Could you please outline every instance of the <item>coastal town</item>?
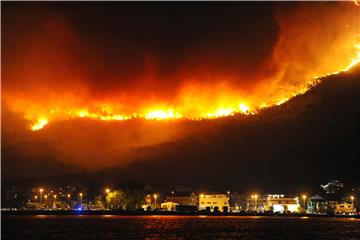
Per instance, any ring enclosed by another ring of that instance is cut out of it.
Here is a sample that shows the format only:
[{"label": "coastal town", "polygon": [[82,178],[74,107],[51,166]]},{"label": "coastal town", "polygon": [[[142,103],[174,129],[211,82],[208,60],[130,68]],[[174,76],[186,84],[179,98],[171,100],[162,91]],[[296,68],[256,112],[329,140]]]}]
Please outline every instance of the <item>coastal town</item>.
[{"label": "coastal town", "polygon": [[33,212],[40,211],[52,213],[61,212],[81,213],[112,212],[131,212],[139,214],[157,213],[168,214],[180,214],[184,213],[203,214],[237,214],[256,215],[260,214],[277,215],[303,214],[325,216],[359,216],[360,205],[359,207],[360,188],[350,188],[350,193],[344,186],[343,182],[335,180],[319,186],[319,191],[312,194],[305,193],[295,194],[269,193],[239,193],[235,191],[215,192],[199,192],[183,187],[175,187],[171,190],[167,189],[158,189],[147,187],[143,188],[136,184],[112,188],[104,187],[102,192],[95,193],[85,188],[79,188],[72,186],[53,188],[39,186],[28,189],[18,189],[14,186],[6,190],[2,197],[2,212]]}]

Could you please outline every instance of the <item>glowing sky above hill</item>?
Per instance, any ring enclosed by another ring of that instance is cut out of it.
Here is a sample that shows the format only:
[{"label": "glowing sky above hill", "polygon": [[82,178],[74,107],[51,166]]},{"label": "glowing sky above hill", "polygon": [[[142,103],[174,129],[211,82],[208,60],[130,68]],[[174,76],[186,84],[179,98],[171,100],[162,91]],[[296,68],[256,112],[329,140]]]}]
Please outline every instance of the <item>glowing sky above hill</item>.
[{"label": "glowing sky above hill", "polygon": [[304,92],[316,77],[344,70],[351,64],[358,61],[359,28],[358,7],[349,2],[308,3],[209,3],[205,5],[200,3],[115,3],[5,3],[3,7],[3,23],[2,100],[4,108],[26,119],[29,129],[38,130],[50,122],[85,117],[103,120],[126,120],[132,118],[159,119],[172,119],[185,118],[194,119],[220,117],[236,113],[253,114],[260,108],[282,103],[292,96]]}]

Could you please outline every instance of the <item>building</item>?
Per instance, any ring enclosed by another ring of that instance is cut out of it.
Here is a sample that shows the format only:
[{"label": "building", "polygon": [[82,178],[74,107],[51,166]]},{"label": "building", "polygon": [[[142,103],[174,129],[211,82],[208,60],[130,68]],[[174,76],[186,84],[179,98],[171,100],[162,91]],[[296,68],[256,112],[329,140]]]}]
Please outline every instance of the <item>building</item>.
[{"label": "building", "polygon": [[198,200],[198,196],[196,193],[192,192],[172,192],[171,195],[166,197],[166,202],[173,202],[183,206],[198,206],[199,201]]},{"label": "building", "polygon": [[283,194],[269,194],[267,197],[266,204],[265,202],[264,209],[266,211],[273,211],[274,213],[278,212],[283,213],[289,212],[294,213],[299,212],[300,207],[299,200],[297,197],[288,197]]},{"label": "building", "polygon": [[326,194],[341,194],[344,187],[344,185],[341,181],[335,180],[333,180],[331,181],[325,185],[321,185],[322,189],[324,190]]},{"label": "building", "polygon": [[205,210],[211,212],[219,212],[217,211],[224,212],[228,212],[230,208],[229,203],[229,198],[227,195],[223,194],[200,194],[199,197],[199,210]]},{"label": "building", "polygon": [[166,211],[176,211],[177,209],[177,207],[179,204],[175,202],[163,202],[165,203],[161,203],[161,208]]},{"label": "building", "polygon": [[32,196],[28,189],[27,189],[23,187],[19,187],[11,186],[10,188],[6,189],[5,188],[4,194],[2,191],[2,197],[1,195],[2,200],[1,205],[2,208],[19,208],[27,204],[29,200],[29,198],[31,202]]},{"label": "building", "polygon": [[247,206],[247,195],[245,194],[234,193],[230,193],[229,195],[229,199],[230,211],[233,212],[238,212],[245,211]]},{"label": "building", "polygon": [[345,202],[341,203],[336,204],[335,210],[335,214],[355,214],[356,212],[356,207],[355,209],[354,204],[350,204]]},{"label": "building", "polygon": [[313,214],[326,214],[328,211],[328,204],[325,198],[319,195],[315,195],[311,197],[310,197],[307,202],[306,213]]},{"label": "building", "polygon": [[249,212],[253,211],[260,212],[264,212],[264,207],[266,203],[267,197],[267,195],[251,194],[252,195],[248,195],[246,199],[246,211]]}]

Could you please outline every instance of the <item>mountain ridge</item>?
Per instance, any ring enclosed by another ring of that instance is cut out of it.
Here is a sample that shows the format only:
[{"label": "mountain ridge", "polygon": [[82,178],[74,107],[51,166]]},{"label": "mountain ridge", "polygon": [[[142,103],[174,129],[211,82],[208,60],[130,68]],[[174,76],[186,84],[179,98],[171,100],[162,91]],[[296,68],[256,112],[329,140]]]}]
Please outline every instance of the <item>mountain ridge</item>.
[{"label": "mountain ridge", "polygon": [[[189,123],[190,128],[182,127],[184,132],[191,128],[197,130],[187,134],[180,133],[175,140],[163,142],[156,144],[131,147],[128,156],[128,164],[108,167],[82,175],[80,179],[90,179],[100,182],[117,182],[127,180],[133,180],[155,184],[173,184],[178,183],[216,188],[227,187],[250,188],[255,189],[275,187],[279,190],[287,190],[287,184],[291,182],[297,187],[326,181],[330,178],[351,179],[357,172],[359,151],[356,147],[356,141],[359,135],[360,110],[353,103],[360,103],[360,72],[357,68],[350,72],[325,77],[316,85],[303,94],[296,96],[283,104],[265,109],[252,116],[237,115],[226,118]],[[287,172],[278,171],[283,164],[290,166]],[[165,131],[167,128],[157,128],[156,131]],[[329,162],[334,166],[327,166]]]}]

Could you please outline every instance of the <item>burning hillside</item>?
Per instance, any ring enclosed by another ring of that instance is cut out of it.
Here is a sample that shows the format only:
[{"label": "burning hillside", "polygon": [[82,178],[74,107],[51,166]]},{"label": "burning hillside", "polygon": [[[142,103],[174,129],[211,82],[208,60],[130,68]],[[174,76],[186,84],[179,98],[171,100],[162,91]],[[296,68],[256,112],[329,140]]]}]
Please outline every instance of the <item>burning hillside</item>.
[{"label": "burning hillside", "polygon": [[[40,130],[50,122],[80,118],[88,118],[107,121],[120,121],[139,118],[151,120],[174,119],[198,119],[223,117],[237,113],[254,114],[262,108],[281,104],[294,96],[305,92],[321,76],[348,70],[360,61],[358,7],[349,2],[333,3],[299,3],[267,4],[241,3],[225,5],[211,4],[204,6],[196,4],[156,5],[150,6],[146,5],[114,3],[98,9],[95,4],[84,7],[74,4],[4,4],[3,75],[3,104],[10,111],[26,119],[29,129]],[[86,27],[87,22],[94,27]]]}]

